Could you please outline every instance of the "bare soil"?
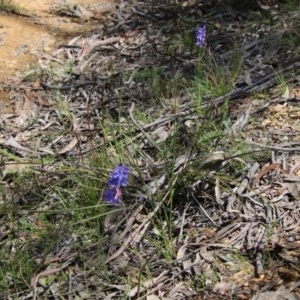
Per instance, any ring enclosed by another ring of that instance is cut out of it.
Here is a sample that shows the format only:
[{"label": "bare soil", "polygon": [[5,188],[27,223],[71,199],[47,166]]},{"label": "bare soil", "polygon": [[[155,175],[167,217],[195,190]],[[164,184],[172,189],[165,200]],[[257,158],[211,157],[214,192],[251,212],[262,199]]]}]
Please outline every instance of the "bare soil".
[{"label": "bare soil", "polygon": [[[47,0],[15,0],[11,1],[7,0],[8,9],[11,5],[15,5],[21,13],[0,12],[0,82],[8,82],[14,75],[18,76],[33,66],[38,64],[43,57],[48,54],[64,40],[68,40],[73,36],[82,33],[88,32],[95,26],[101,22],[105,21],[105,14],[114,9],[115,2],[111,0],[100,0],[102,1],[90,0],[59,1]],[[82,13],[77,16],[58,15],[59,10],[65,8],[70,8],[75,7]],[[7,103],[9,97],[5,92],[1,92],[0,103]]]}]

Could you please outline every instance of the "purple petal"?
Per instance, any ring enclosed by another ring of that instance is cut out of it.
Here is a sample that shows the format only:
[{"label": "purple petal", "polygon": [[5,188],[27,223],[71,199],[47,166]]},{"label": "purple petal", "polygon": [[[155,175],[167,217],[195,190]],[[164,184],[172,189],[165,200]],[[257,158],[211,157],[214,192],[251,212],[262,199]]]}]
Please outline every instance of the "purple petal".
[{"label": "purple petal", "polygon": [[196,45],[200,47],[203,47],[206,41],[206,26],[204,25],[203,27],[199,26],[196,30]]},{"label": "purple petal", "polygon": [[122,194],[120,189],[116,187],[112,187],[110,188],[105,190],[103,195],[103,199],[109,204],[112,204],[116,206],[119,206],[121,199]]},{"label": "purple petal", "polygon": [[125,187],[128,183],[127,182],[129,172],[129,168],[125,167],[122,163],[117,167],[115,168],[110,176],[110,180],[106,183],[110,186],[120,187],[121,186]]}]

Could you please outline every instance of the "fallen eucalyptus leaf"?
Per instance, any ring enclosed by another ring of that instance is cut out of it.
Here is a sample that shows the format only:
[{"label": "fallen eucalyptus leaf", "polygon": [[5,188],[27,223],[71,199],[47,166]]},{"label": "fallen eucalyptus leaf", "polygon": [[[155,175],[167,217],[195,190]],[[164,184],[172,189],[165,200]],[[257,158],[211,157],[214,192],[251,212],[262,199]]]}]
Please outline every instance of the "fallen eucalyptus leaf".
[{"label": "fallen eucalyptus leaf", "polygon": [[213,171],[218,170],[221,166],[225,159],[225,153],[222,151],[216,151],[207,155],[200,163],[199,168],[204,170],[206,170],[204,169]]}]

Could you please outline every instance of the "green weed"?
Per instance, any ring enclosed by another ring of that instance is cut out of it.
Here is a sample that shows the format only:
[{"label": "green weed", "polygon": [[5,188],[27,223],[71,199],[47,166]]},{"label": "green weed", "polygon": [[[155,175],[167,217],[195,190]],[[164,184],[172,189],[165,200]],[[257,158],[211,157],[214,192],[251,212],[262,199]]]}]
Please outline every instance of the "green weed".
[{"label": "green weed", "polygon": [[289,1],[285,1],[284,6],[288,11],[294,11],[298,9],[299,9],[300,3],[300,1],[298,0],[287,0]]},{"label": "green weed", "polygon": [[0,11],[4,11],[10,13],[20,13],[21,10],[19,6],[11,2],[13,1],[10,0],[1,0],[0,3]]},{"label": "green weed", "polygon": [[223,95],[231,91],[233,87],[234,82],[240,71],[241,65],[241,61],[239,52],[237,50],[233,53],[232,58],[231,67],[222,66],[218,64],[214,57],[208,53],[206,49],[199,49],[199,57],[198,61],[196,65],[196,73],[194,79],[191,84],[188,84],[188,89],[191,93],[191,96],[194,101],[196,108],[204,104],[205,100]]}]

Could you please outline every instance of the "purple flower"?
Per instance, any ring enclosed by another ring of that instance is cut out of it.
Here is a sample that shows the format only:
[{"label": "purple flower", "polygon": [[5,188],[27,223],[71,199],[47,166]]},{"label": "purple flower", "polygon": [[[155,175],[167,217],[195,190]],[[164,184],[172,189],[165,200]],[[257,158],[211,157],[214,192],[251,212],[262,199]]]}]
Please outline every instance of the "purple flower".
[{"label": "purple flower", "polygon": [[106,183],[110,186],[119,187],[123,187],[127,186],[128,183],[127,182],[129,170],[130,169],[126,167],[121,163],[120,162],[119,166],[114,169],[110,176],[110,180]]},{"label": "purple flower", "polygon": [[200,25],[196,30],[196,45],[200,47],[203,47],[206,41],[206,26],[204,25],[201,27]]},{"label": "purple flower", "polygon": [[128,180],[129,168],[124,166],[121,162],[119,166],[114,169],[110,176],[110,178],[107,183],[108,187],[104,192],[103,197],[105,201],[109,204],[113,204],[117,206],[119,205],[121,201],[122,195],[120,187],[124,187],[128,185]]},{"label": "purple flower", "polygon": [[112,204],[116,206],[119,206],[121,200],[122,194],[120,188],[116,187],[110,187],[104,191],[104,193],[103,197],[105,201],[109,204]]}]

